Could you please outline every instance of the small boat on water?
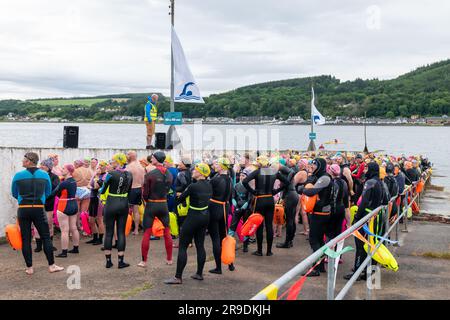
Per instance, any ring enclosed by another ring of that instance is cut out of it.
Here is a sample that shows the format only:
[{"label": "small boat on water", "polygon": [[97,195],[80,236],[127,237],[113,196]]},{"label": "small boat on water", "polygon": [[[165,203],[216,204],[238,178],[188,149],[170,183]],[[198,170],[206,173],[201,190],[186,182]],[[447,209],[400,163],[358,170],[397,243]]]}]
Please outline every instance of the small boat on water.
[{"label": "small boat on water", "polygon": [[324,144],[344,144],[344,142],[337,140],[339,139],[335,139],[330,141],[324,142]]}]

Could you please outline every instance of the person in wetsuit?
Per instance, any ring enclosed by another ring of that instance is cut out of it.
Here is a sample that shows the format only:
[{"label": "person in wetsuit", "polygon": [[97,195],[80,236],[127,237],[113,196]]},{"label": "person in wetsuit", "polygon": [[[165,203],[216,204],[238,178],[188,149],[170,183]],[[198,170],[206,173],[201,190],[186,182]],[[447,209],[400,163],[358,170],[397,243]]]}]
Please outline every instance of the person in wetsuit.
[{"label": "person in wetsuit", "polygon": [[164,236],[166,252],[166,264],[171,265],[172,263],[172,239],[170,231],[169,218],[169,214],[167,198],[173,179],[172,175],[167,168],[163,166],[166,156],[164,152],[158,151],[152,155],[151,161],[155,168],[144,176],[143,197],[146,204],[144,214],[143,224],[144,234],[141,245],[142,261],[137,265],[141,267],[146,267],[147,260],[152,229],[155,217],[159,219],[164,226]]},{"label": "person in wetsuit", "polygon": [[106,268],[111,268],[113,265],[111,258],[112,241],[114,234],[114,228],[116,225],[117,235],[118,265],[119,269],[129,267],[128,263],[124,262],[124,253],[126,245],[125,228],[128,215],[128,194],[132,187],[132,174],[124,169],[127,161],[125,154],[119,153],[113,156],[111,165],[113,170],[108,173],[99,194],[105,194],[108,189],[108,195],[104,209],[104,223],[106,228],[104,245],[106,262]]},{"label": "person in wetsuit", "polygon": [[[60,180],[58,176],[52,172],[53,164],[53,160],[49,158],[42,161],[40,167],[43,171],[47,172],[50,178],[52,187],[52,191],[56,189],[60,182]],[[45,209],[47,216],[48,223],[49,227],[50,237],[53,243],[53,236],[54,232],[53,223],[53,214],[55,202],[55,196],[51,196],[46,199],[45,205]],[[35,241],[36,239],[36,248],[33,252],[42,252],[42,242],[36,228]],[[53,251],[57,250],[54,246]]]},{"label": "person in wetsuit", "polygon": [[[192,182],[192,177],[190,160],[186,159],[181,159],[178,165],[178,169],[179,171],[175,181],[175,185],[176,195],[179,197],[187,188]],[[186,215],[181,215],[178,211],[176,205],[175,207],[177,215],[177,220],[179,228],[181,229],[184,221],[186,219]],[[182,206],[186,206],[186,202],[181,202]]]},{"label": "person in wetsuit", "polygon": [[346,212],[349,208],[349,198],[348,187],[346,181],[342,178],[341,167],[337,164],[332,164],[329,168],[329,173],[332,178],[331,207],[331,211],[330,218],[326,232],[327,238],[330,240],[336,237],[341,233],[342,229],[342,225],[346,215]]},{"label": "person in wetsuit", "polygon": [[32,265],[32,250],[31,243],[32,237],[32,223],[39,232],[49,267],[49,272],[54,273],[65,269],[54,264],[53,247],[50,236],[47,218],[44,208],[46,198],[51,195],[51,182],[48,174],[36,167],[39,160],[38,154],[29,152],[24,155],[22,162],[22,166],[26,169],[15,174],[12,181],[11,190],[12,195],[18,202],[18,209],[17,216],[21,234],[22,242],[22,253],[26,263],[27,268],[25,272],[31,276],[34,272]]},{"label": "person in wetsuit", "polygon": [[[62,173],[64,179],[52,193],[52,195],[60,197],[59,198],[57,209],[57,215],[61,233],[61,253],[55,256],[59,258],[66,258],[68,253],[79,254],[79,241],[80,237],[77,225],[77,219],[78,205],[76,197],[77,187],[76,181],[72,175],[76,168],[71,164],[67,164],[63,166]],[[69,240],[69,233],[72,237],[73,249],[68,252]]]},{"label": "person in wetsuit", "polygon": [[[216,174],[210,181],[213,192],[211,199],[210,198],[209,211],[210,218],[209,220],[208,231],[212,241],[213,249],[213,253],[216,265],[216,268],[209,270],[210,273],[218,274],[222,274],[221,263],[221,247],[222,241],[227,234],[227,219],[232,193],[232,181],[229,174],[229,169],[231,165],[230,161],[225,158],[220,158],[213,162],[213,168]],[[230,272],[234,270],[234,266],[232,263],[229,267]]]},{"label": "person in wetsuit", "polygon": [[[367,167],[367,171],[365,174],[366,181],[362,193],[362,199],[354,218],[353,224],[355,224],[372,210],[376,209],[377,207],[381,205],[383,196],[383,188],[382,183],[379,177],[380,172],[379,165],[375,162],[370,162]],[[356,271],[367,257],[367,253],[364,249],[364,242],[355,237],[356,252],[355,255],[354,271]],[[366,273],[365,269],[358,279],[359,280],[366,280]],[[344,276],[344,279],[348,280],[353,276],[353,272]],[[358,230],[362,236],[366,237],[366,232],[362,229]]]},{"label": "person in wetsuit", "polygon": [[406,179],[405,181],[406,185],[411,185],[420,180],[420,176],[416,168],[413,167],[413,163],[410,161],[406,161],[404,165],[405,175]]},{"label": "person in wetsuit", "polygon": [[390,199],[395,197],[397,201],[389,205],[390,210],[389,213],[389,218],[396,216],[398,212],[397,207],[399,196],[398,198],[399,192],[399,187],[396,179],[394,175],[394,164],[390,162],[386,164],[386,175],[384,179],[384,181],[388,188]]},{"label": "person in wetsuit", "polygon": [[[239,176],[239,182],[234,186],[232,203],[235,209],[230,226],[228,231],[228,235],[233,236],[235,235],[238,224],[242,218],[244,224],[251,212],[250,207],[251,195],[248,191],[243,185],[243,180],[249,175],[243,169]],[[245,236],[243,244],[243,252],[248,252],[249,238]]]},{"label": "person in wetsuit", "polygon": [[209,223],[209,205],[213,192],[210,182],[206,180],[210,173],[210,169],[208,165],[204,163],[198,163],[194,168],[192,177],[197,181],[189,185],[186,189],[177,199],[177,203],[182,203],[189,195],[190,199],[190,204],[187,216],[180,231],[179,248],[177,262],[177,269],[174,277],[163,282],[167,284],[181,284],[183,271],[187,263],[187,249],[194,238],[197,254],[197,273],[190,277],[196,280],[203,280],[203,270],[206,259],[206,252],[204,246],[205,233]]},{"label": "person in wetsuit", "polygon": [[[312,176],[309,177],[308,181],[314,185],[313,188],[305,189],[303,185],[298,188],[299,194],[304,194],[309,197],[319,195],[313,210],[309,216],[310,231],[309,238],[310,245],[313,252],[321,248],[324,244],[324,237],[330,220],[331,208],[331,201],[332,183],[330,175],[326,171],[326,160],[322,158],[317,158],[312,161]],[[320,276],[320,272],[325,272],[324,261],[323,259],[318,269],[314,269],[308,276],[311,277],[316,276]]]},{"label": "person in wetsuit", "polygon": [[287,167],[280,164],[279,167],[279,172],[290,182],[287,184],[282,184],[280,188],[282,190],[282,194],[281,199],[283,199],[285,209],[286,223],[286,237],[284,242],[276,245],[277,248],[289,248],[293,246],[293,240],[295,236],[296,227],[295,220],[296,212],[299,200],[299,196],[294,187],[293,182],[293,178],[295,175],[295,171]]},{"label": "person in wetsuit", "polygon": [[176,168],[170,155],[166,155],[166,158],[164,162],[164,165],[171,174],[172,176],[172,184],[169,191],[168,196],[167,194],[168,208],[169,212],[175,212],[175,204],[176,192],[176,188],[175,184],[178,173],[178,169]]},{"label": "person in wetsuit", "polygon": [[[264,221],[258,229],[256,234],[257,238],[257,250],[252,254],[258,256],[262,256],[263,229],[265,223],[266,231],[267,249],[266,256],[272,256],[273,230],[274,200],[274,186],[276,178],[288,186],[289,182],[285,176],[280,173],[276,169],[269,167],[269,160],[264,156],[260,156],[256,159],[260,167],[256,170],[251,172],[243,182],[244,187],[254,196],[253,207],[253,212],[259,213],[264,217]],[[249,183],[255,179],[255,189],[252,188]]]}]

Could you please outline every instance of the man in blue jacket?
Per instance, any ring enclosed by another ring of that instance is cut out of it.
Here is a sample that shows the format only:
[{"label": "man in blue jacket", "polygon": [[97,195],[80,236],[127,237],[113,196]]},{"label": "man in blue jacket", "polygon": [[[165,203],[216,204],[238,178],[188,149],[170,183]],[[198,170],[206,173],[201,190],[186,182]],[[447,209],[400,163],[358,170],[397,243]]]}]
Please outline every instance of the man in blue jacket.
[{"label": "man in blue jacket", "polygon": [[37,154],[32,152],[27,152],[21,162],[25,170],[18,172],[13,178],[11,191],[14,198],[18,200],[18,218],[22,240],[22,252],[27,266],[26,273],[31,276],[34,273],[32,265],[32,256],[31,239],[32,241],[31,225],[33,224],[39,233],[42,242],[44,246],[44,250],[49,266],[49,272],[54,273],[65,269],[54,264],[53,246],[50,235],[47,217],[44,208],[46,199],[50,196],[52,189],[51,182],[48,174],[44,171],[37,168],[39,158]]}]

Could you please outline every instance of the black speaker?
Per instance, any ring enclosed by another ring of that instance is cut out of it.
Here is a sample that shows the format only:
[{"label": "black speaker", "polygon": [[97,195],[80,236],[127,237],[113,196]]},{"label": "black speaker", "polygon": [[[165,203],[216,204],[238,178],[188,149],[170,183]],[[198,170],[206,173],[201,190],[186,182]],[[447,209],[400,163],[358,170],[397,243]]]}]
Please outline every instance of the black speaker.
[{"label": "black speaker", "polygon": [[65,148],[78,148],[79,132],[79,127],[77,126],[64,126],[63,146]]},{"label": "black speaker", "polygon": [[161,132],[159,133],[155,133],[156,140],[155,143],[155,148],[158,149],[166,149],[166,133],[161,133]]}]

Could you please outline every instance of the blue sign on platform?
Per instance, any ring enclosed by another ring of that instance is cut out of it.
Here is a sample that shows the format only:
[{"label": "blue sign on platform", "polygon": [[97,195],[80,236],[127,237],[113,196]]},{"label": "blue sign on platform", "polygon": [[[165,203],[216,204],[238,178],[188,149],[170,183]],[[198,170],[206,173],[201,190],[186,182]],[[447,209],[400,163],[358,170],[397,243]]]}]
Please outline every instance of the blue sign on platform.
[{"label": "blue sign on platform", "polygon": [[314,140],[316,139],[316,133],[315,132],[311,132],[310,134],[309,132],[309,139]]},{"label": "blue sign on platform", "polygon": [[164,112],[164,124],[167,125],[181,125],[182,123],[182,112]]}]

